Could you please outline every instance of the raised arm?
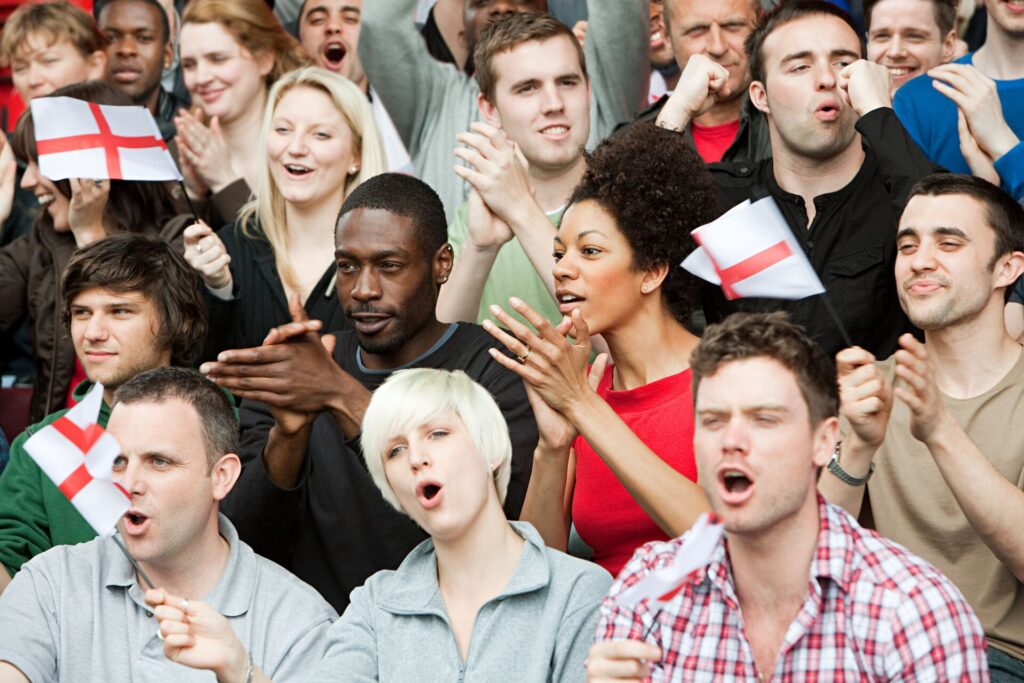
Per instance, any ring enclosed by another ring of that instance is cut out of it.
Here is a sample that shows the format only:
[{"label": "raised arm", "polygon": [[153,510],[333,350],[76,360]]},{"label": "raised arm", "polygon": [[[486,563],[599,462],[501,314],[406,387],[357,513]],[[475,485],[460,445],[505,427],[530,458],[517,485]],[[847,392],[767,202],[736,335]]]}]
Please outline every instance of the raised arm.
[{"label": "raised arm", "polygon": [[414,159],[418,157],[426,120],[440,107],[439,103],[450,85],[464,81],[467,77],[451,65],[439,63],[429,55],[423,39],[414,23],[417,0],[376,0],[363,3],[358,51],[366,73],[375,93],[379,96],[409,152]]},{"label": "raised arm", "polygon": [[584,49],[592,88],[590,149],[606,137],[621,123],[632,120],[638,111],[645,107],[649,86],[650,67],[648,54],[649,34],[648,0],[588,0],[588,25]]}]

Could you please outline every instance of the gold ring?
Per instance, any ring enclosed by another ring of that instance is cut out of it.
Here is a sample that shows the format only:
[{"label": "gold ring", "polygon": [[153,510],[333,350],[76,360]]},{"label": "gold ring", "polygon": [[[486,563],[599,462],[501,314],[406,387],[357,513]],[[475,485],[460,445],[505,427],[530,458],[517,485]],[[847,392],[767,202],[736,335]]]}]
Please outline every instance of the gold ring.
[{"label": "gold ring", "polygon": [[522,355],[517,355],[516,358],[519,364],[524,365],[532,352],[531,348],[527,346],[526,354]]}]

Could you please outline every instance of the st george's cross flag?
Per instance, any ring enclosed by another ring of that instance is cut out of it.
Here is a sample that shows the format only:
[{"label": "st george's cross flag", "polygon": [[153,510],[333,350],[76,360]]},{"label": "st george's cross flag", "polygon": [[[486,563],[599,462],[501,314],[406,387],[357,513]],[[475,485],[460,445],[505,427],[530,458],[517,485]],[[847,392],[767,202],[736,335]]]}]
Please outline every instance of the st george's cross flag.
[{"label": "st george's cross flag", "polygon": [[689,531],[686,539],[678,549],[673,563],[655,570],[615,597],[615,602],[625,607],[631,607],[646,599],[652,604],[665,603],[677,595],[696,571],[708,565],[724,532],[724,525],[718,517],[712,513],[704,513]]},{"label": "st george's cross flag", "polygon": [[67,97],[40,97],[30,103],[35,133],[40,172],[51,180],[71,178],[113,179],[143,181],[178,181],[182,178],[150,112],[145,107],[104,105]]},{"label": "st george's cross flag", "polygon": [[682,262],[682,267],[706,281],[720,285],[728,300],[746,297],[760,297],[795,300],[826,292],[820,279],[772,198],[768,197],[752,203],[748,200],[736,206],[714,221],[691,232],[699,246]]},{"label": "st george's cross flag", "polygon": [[42,428],[25,442],[25,450],[68,499],[96,532],[101,535],[112,534],[117,523],[130,507],[130,496],[120,485],[112,481],[113,460],[121,453],[120,445],[97,422],[102,400],[103,386],[97,383],[82,401],[52,423]]}]

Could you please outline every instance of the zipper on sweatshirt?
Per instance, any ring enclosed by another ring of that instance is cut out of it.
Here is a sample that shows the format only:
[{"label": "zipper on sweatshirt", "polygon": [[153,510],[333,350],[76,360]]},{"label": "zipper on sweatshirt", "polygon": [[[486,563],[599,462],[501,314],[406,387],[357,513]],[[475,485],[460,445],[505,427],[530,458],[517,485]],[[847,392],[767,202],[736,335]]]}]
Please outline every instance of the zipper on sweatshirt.
[{"label": "zipper on sweatshirt", "polygon": [[60,331],[60,317],[58,313],[60,306],[61,287],[60,286],[60,273],[55,260],[51,258],[54,273],[56,298],[53,310],[54,339],[50,365],[50,374],[46,398],[45,410],[42,414],[47,415],[54,411],[53,404],[53,392],[56,374],[57,374],[58,352],[58,343]]}]

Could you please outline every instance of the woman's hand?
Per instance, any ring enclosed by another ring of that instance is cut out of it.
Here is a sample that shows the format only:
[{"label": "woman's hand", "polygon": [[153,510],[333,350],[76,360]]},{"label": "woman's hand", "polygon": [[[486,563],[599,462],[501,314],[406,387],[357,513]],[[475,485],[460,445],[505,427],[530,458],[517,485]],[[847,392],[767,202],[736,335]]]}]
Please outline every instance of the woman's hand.
[{"label": "woman's hand", "polygon": [[[185,161],[196,178],[204,186],[216,193],[239,178],[232,165],[231,154],[225,142],[216,116],[211,119],[208,126],[203,123],[201,110],[194,114],[182,109],[175,118],[180,157]],[[192,180],[198,190],[199,185]]]},{"label": "woman's hand", "polygon": [[225,617],[203,602],[170,595],[161,589],[150,589],[145,594],[145,602],[154,608],[154,615],[159,625],[158,635],[163,639],[165,656],[170,660],[192,668],[214,671],[219,681],[241,681],[245,676],[249,656]]},{"label": "woman's hand", "polygon": [[520,299],[513,297],[510,301],[511,306],[535,328],[535,332],[496,305],[490,307],[491,314],[513,333],[508,334],[489,321],[483,323],[484,328],[517,356],[517,360],[510,359],[496,349],[490,349],[491,356],[502,365],[519,376],[536,391],[546,404],[563,416],[568,416],[575,402],[594,390],[588,379],[586,368],[591,352],[589,329],[578,310],[574,310],[567,324],[565,319],[557,328]]},{"label": "woman's hand", "polygon": [[81,247],[105,237],[107,233],[103,223],[103,218],[110,191],[110,181],[101,179],[97,180],[77,178],[71,178],[70,182],[72,195],[69,206],[68,220],[71,231],[75,238],[77,246]]},{"label": "woman's hand", "polygon": [[4,135],[0,135],[0,226],[4,223],[10,215],[13,209],[13,201],[14,197],[17,167],[17,162],[10,145]]},{"label": "woman's hand", "polygon": [[186,228],[184,232],[184,255],[186,260],[202,277],[207,286],[211,289],[217,290],[229,287],[233,283],[231,271],[229,266],[231,259],[223,243],[208,225],[201,221]]}]

